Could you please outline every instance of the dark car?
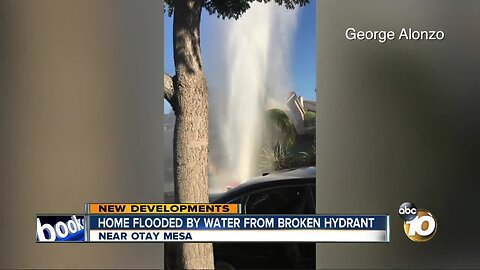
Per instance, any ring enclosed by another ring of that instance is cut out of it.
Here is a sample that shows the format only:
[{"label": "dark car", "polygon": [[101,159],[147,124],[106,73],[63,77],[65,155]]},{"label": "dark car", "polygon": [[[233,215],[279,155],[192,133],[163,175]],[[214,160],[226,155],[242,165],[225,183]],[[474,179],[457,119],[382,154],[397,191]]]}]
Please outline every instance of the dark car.
[{"label": "dark car", "polygon": [[[315,189],[316,171],[314,167],[310,167],[274,174],[270,174],[250,180],[232,189],[220,196],[216,195],[212,196],[212,203],[238,203],[242,205],[242,213],[251,214],[315,214]],[[230,243],[216,242],[214,246],[214,254],[217,268],[230,269],[245,269],[252,268],[261,269],[268,268],[281,269],[292,268],[315,269],[315,243],[279,243],[275,242],[269,243],[242,242]]]}]

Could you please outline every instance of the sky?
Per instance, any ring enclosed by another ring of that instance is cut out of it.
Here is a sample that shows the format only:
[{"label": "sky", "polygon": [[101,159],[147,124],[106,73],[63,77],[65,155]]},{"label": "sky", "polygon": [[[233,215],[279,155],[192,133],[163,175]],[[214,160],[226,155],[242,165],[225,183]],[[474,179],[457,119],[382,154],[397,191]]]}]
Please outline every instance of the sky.
[{"label": "sky", "polygon": [[[290,69],[292,81],[293,89],[297,94],[302,96],[307,100],[315,100],[316,70],[316,31],[315,27],[316,21],[316,1],[311,1],[311,3],[298,9],[299,14],[298,19],[298,24],[294,36],[291,53],[291,64]],[[173,17],[169,17],[165,14],[164,42],[165,72],[171,75],[175,74],[173,58]],[[216,24],[224,23],[223,19],[219,19],[214,15],[210,15],[204,10],[202,14],[201,29],[201,46],[208,42],[202,42],[209,37],[208,29],[214,29]],[[170,112],[171,108],[167,102],[164,102],[164,113]],[[203,57],[204,66],[208,66],[208,58]],[[267,3],[267,5],[277,5],[274,3]]]}]

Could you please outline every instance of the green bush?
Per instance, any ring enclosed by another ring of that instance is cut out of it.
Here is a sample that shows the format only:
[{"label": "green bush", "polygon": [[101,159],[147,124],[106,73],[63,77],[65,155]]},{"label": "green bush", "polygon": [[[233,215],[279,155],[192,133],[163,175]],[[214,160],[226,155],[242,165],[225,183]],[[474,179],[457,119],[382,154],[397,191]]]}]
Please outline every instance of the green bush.
[{"label": "green bush", "polygon": [[315,126],[316,122],[316,113],[311,111],[307,111],[305,114],[304,119],[304,126]]},{"label": "green bush", "polygon": [[315,145],[312,146],[312,149],[306,152],[299,152],[296,156],[289,152],[287,148],[283,146],[279,141],[272,146],[267,146],[263,148],[261,157],[260,168],[260,173],[276,171],[299,168],[301,167],[314,166],[316,165],[316,152]]}]

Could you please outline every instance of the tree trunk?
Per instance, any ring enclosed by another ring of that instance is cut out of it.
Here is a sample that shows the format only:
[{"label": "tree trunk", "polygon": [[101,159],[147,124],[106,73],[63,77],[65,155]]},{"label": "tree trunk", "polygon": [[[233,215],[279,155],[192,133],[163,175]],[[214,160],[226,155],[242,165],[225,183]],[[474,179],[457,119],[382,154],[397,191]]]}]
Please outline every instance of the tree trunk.
[{"label": "tree trunk", "polygon": [[[174,134],[174,156],[175,192],[177,201],[181,203],[208,203],[208,94],[207,85],[202,66],[200,47],[200,20],[203,1],[199,0],[183,0],[174,2],[174,58],[176,73],[173,82],[174,90],[173,97],[169,100],[176,114],[176,120]],[[213,249],[211,243],[191,243],[178,245],[178,268],[183,269],[214,269]]]}]

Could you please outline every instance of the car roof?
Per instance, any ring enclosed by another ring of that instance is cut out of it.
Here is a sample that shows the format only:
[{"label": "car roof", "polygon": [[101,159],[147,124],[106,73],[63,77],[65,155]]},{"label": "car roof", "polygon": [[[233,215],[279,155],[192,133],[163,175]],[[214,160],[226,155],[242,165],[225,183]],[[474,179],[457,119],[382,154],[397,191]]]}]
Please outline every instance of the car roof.
[{"label": "car roof", "polygon": [[237,187],[247,186],[263,182],[280,181],[292,179],[307,178],[316,178],[316,167],[305,167],[301,168],[271,173],[267,173],[262,176],[256,177],[241,184]]},{"label": "car roof", "polygon": [[315,183],[314,179],[316,178],[316,167],[306,167],[302,168],[296,169],[266,174],[263,176],[253,178],[241,184],[222,194],[212,194],[212,200],[217,201],[227,199],[227,200],[232,198],[242,193],[254,190],[258,188],[266,187],[274,185],[301,183],[309,182]]}]

